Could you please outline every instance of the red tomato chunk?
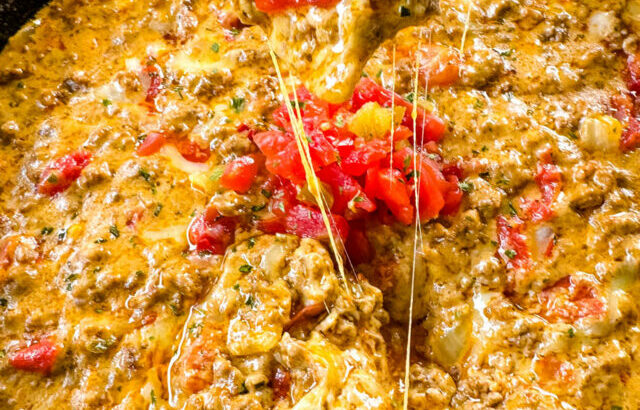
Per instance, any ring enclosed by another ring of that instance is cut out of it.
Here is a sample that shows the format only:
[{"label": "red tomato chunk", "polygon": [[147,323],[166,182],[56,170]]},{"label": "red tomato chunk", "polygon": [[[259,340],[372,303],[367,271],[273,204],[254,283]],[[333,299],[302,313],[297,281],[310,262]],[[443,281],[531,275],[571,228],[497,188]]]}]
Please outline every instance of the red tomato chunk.
[{"label": "red tomato chunk", "polygon": [[508,269],[526,269],[531,265],[530,253],[526,241],[526,237],[522,232],[525,223],[515,216],[511,220],[507,220],[504,216],[497,217],[497,227],[499,248],[498,253],[506,263]]},{"label": "red tomato chunk", "polygon": [[198,252],[208,252],[212,254],[224,254],[226,248],[235,240],[235,232],[236,222],[234,218],[221,216],[215,208],[209,207],[204,213],[193,220],[189,228],[188,235],[189,242]]},{"label": "red tomato chunk", "polygon": [[258,170],[258,163],[253,156],[247,155],[236,159],[229,163],[226,167],[223,174],[220,179],[220,185],[225,188],[234,190],[239,193],[246,193],[252,185],[256,177]]},{"label": "red tomato chunk", "polygon": [[10,365],[17,369],[45,374],[49,374],[53,368],[59,351],[59,347],[52,338],[46,338],[37,343],[33,344],[18,351],[9,357],[9,361]]},{"label": "red tomato chunk", "polygon": [[40,193],[51,196],[64,191],[80,176],[83,169],[88,165],[93,155],[87,151],[81,150],[64,156],[50,163],[45,169],[42,174],[37,188]]},{"label": "red tomato chunk", "polygon": [[572,323],[579,319],[587,317],[597,317],[605,314],[605,304],[603,296],[599,294],[597,288],[592,284],[584,280],[577,279],[572,276],[567,276],[557,282],[552,286],[542,291],[539,296],[539,300],[542,305],[542,315],[547,319],[554,322],[559,321]]}]

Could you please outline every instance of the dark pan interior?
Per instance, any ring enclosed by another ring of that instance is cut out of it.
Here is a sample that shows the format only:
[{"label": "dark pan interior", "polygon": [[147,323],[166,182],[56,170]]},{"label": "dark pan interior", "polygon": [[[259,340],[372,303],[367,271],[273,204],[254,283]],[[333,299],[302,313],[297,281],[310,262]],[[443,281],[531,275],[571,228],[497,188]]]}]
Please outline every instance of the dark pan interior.
[{"label": "dark pan interior", "polygon": [[0,0],[0,49],[2,49],[10,37],[42,7],[49,2],[47,0]]}]

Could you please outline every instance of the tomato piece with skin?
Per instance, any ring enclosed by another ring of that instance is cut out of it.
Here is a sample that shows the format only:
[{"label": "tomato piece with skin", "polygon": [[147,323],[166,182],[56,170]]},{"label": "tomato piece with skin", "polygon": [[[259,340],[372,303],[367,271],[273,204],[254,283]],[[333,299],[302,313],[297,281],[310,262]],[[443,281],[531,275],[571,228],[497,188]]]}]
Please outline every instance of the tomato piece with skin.
[{"label": "tomato piece with skin", "polygon": [[268,131],[254,134],[254,142],[266,158],[266,167],[268,171],[283,178],[299,183],[305,182],[305,172],[302,163],[297,145],[292,136],[279,131]]},{"label": "tomato piece with skin", "polygon": [[448,191],[448,185],[437,166],[429,158],[423,158],[418,162],[419,172],[417,185],[419,213],[421,221],[424,222],[437,217],[445,206],[445,198],[442,191]]},{"label": "tomato piece with skin", "polygon": [[[284,222],[286,233],[293,234],[300,237],[306,237],[321,240],[326,240],[329,238],[327,230],[322,217],[321,211],[304,205],[298,204],[291,209],[286,216]],[[349,229],[347,222],[343,217],[339,215],[332,214],[328,215],[331,225],[332,233],[335,239],[345,241],[347,237]]]},{"label": "tomato piece with skin", "polygon": [[150,132],[138,147],[136,150],[137,155],[142,156],[149,156],[154,154],[158,152],[166,143],[167,139],[163,133],[155,132]]},{"label": "tomato piece with skin", "polygon": [[460,67],[461,61],[458,53],[453,49],[437,45],[423,46],[417,53],[418,62],[420,75],[424,81],[428,81],[429,87],[445,87],[456,83],[459,79]]},{"label": "tomato piece with skin", "polygon": [[376,168],[372,168],[367,172],[365,188],[365,192],[371,197],[375,197],[383,201],[399,222],[408,225],[412,223],[414,211],[403,175],[401,171],[391,168],[386,168],[382,169]]},{"label": "tomato piece with skin", "polygon": [[60,349],[53,338],[46,338],[34,344],[19,350],[10,356],[9,361],[10,365],[15,368],[21,370],[40,373],[46,375],[50,373],[54,366]]},{"label": "tomato piece with skin", "polygon": [[70,187],[75,180],[80,177],[82,171],[91,161],[92,155],[89,151],[80,150],[64,156],[50,163],[44,170],[42,174],[37,188],[39,193],[52,196],[65,190]]},{"label": "tomato piece with skin", "polygon": [[145,100],[148,103],[153,103],[160,92],[163,84],[163,80],[160,69],[155,65],[147,65],[143,70],[143,76],[144,80],[143,83],[147,83],[146,93]]},{"label": "tomato piece with skin", "polygon": [[[348,175],[336,164],[332,164],[317,172],[318,178],[323,182],[327,183],[331,188],[334,201],[331,210],[333,213],[342,215],[349,210],[350,203],[355,208],[361,209],[367,212],[373,212],[376,208],[375,203],[365,194],[363,189],[355,179]],[[355,209],[350,211],[354,213]]]},{"label": "tomato piece with skin", "polygon": [[532,202],[525,204],[528,216],[532,222],[536,222],[547,221],[553,218],[554,214],[552,207],[553,203],[561,190],[562,184],[562,177],[559,168],[553,163],[550,151],[546,151],[541,155],[537,170],[535,180],[541,193],[541,198]]},{"label": "tomato piece with skin", "polygon": [[233,243],[235,236],[235,231],[236,223],[235,218],[221,216],[215,208],[209,206],[204,213],[194,219],[191,224],[188,231],[188,238],[191,245],[199,252],[207,252],[219,255],[223,254],[228,246]]},{"label": "tomato piece with skin", "polygon": [[337,4],[339,0],[256,0],[255,3],[258,10],[270,14],[277,13],[290,8],[298,8],[310,6],[315,6],[323,8],[327,8]]},{"label": "tomato piece with skin", "polygon": [[203,163],[207,161],[210,157],[211,153],[208,148],[203,149],[196,143],[186,138],[173,141],[173,143],[176,147],[176,148],[185,159],[192,162]]},{"label": "tomato piece with skin", "polygon": [[561,279],[552,286],[544,290],[539,294],[538,299],[542,306],[542,316],[548,320],[554,322],[563,321],[561,322],[572,323],[579,319],[590,317],[599,317],[605,314],[606,308],[604,298],[594,285],[585,280],[581,280],[572,276],[568,276]]},{"label": "tomato piece with skin", "polygon": [[640,92],[640,56],[637,54],[630,54],[627,59],[627,86],[630,91],[635,92]]},{"label": "tomato piece with skin", "polygon": [[377,166],[378,163],[386,157],[390,149],[389,143],[386,141],[377,139],[368,142],[350,152],[341,162],[341,166],[345,173],[354,176],[359,176],[364,174],[369,168]]},{"label": "tomato piece with skin", "polygon": [[254,156],[248,155],[237,158],[226,165],[223,175],[220,178],[219,182],[222,187],[233,190],[239,193],[246,193],[251,187],[257,175],[259,165]]},{"label": "tomato piece with skin", "polygon": [[510,221],[505,216],[499,215],[496,222],[498,238],[498,253],[506,264],[508,269],[525,269],[529,268],[531,264],[530,254],[526,240],[526,236],[521,232],[524,228],[524,222],[517,217],[513,217]]}]

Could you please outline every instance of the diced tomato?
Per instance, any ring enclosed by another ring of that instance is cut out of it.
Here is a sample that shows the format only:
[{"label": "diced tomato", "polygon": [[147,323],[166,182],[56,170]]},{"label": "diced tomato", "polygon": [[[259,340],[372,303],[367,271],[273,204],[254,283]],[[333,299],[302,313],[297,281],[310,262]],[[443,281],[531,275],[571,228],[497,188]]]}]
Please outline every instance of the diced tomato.
[{"label": "diced tomato", "polygon": [[323,302],[319,302],[314,304],[308,305],[304,307],[300,310],[285,324],[284,329],[287,330],[296,325],[305,321],[309,319],[317,316],[326,310],[325,304]]},{"label": "diced tomato", "polygon": [[539,300],[542,306],[542,316],[553,322],[560,321],[572,323],[579,319],[587,317],[598,317],[604,315],[606,310],[605,300],[594,285],[585,280],[579,280],[572,276],[567,276],[557,282],[552,286],[541,292],[539,296]]},{"label": "diced tomato", "polygon": [[18,351],[9,357],[9,362],[12,367],[22,370],[41,373],[46,375],[50,373],[53,368],[60,349],[53,338],[46,338],[34,344],[33,344]]},{"label": "diced tomato", "polygon": [[214,207],[208,207],[204,213],[194,219],[189,227],[188,236],[189,242],[198,251],[202,251],[209,252],[213,254],[224,254],[226,248],[235,240],[235,232],[236,222],[234,218],[221,216]]},{"label": "diced tomato", "polygon": [[369,168],[377,166],[379,162],[386,157],[390,149],[389,142],[379,139],[375,139],[366,143],[362,146],[351,151],[341,162],[341,166],[345,173],[354,176],[359,176],[364,174]]},{"label": "diced tomato", "polygon": [[506,263],[508,269],[527,269],[531,263],[530,254],[526,240],[526,236],[521,232],[524,228],[524,222],[516,217],[508,220],[502,215],[497,218],[496,224],[497,226],[498,241],[499,247],[497,252]]},{"label": "diced tomato", "polygon": [[[295,205],[285,218],[285,224],[286,232],[292,234],[302,237],[307,237],[322,240],[328,239],[328,234],[320,210],[302,205]],[[349,229],[347,222],[342,216],[331,214],[327,216],[329,217],[332,228],[332,232],[336,240],[340,239],[345,242]]]},{"label": "diced tomato", "polygon": [[418,168],[419,166],[418,185],[417,192],[419,193],[418,200],[420,218],[423,222],[437,217],[445,205],[445,198],[442,191],[448,192],[449,186],[436,165],[429,158],[423,158],[419,161]]},{"label": "diced tomato", "polygon": [[541,199],[525,204],[528,216],[532,222],[549,221],[554,215],[552,205],[561,189],[562,183],[562,177],[559,169],[552,161],[550,151],[542,154],[537,170],[537,174],[535,180],[541,192]]},{"label": "diced tomato", "polygon": [[[396,94],[386,89],[369,78],[362,78],[356,87],[351,101],[352,105],[352,110],[356,111],[361,107],[368,102],[376,102],[384,107],[390,107],[393,99],[395,105],[406,108],[402,123],[401,124],[413,130],[413,119],[411,115],[413,108],[413,104]],[[446,125],[442,119],[432,114],[427,112],[418,105],[416,120],[416,133],[415,137],[417,143],[424,143],[430,141],[439,141],[443,136],[446,130]]]},{"label": "diced tomato", "polygon": [[234,190],[239,193],[246,193],[252,185],[257,175],[259,165],[254,156],[248,155],[237,158],[225,166],[224,172],[219,181],[221,186],[225,188]]},{"label": "diced tomato", "polygon": [[271,386],[273,390],[274,397],[276,401],[284,400],[290,397],[291,379],[290,373],[286,370],[278,366],[271,381]]},{"label": "diced tomato", "polygon": [[640,120],[634,117],[630,118],[627,128],[624,131],[620,142],[620,146],[623,151],[630,151],[635,149],[640,148]]},{"label": "diced tomato", "polygon": [[627,79],[627,86],[630,91],[635,92],[640,92],[640,56],[636,54],[633,54],[628,56],[627,63],[627,72],[628,70]]},{"label": "diced tomato", "polygon": [[255,3],[258,10],[271,14],[279,12],[291,8],[297,8],[309,6],[315,6],[325,8],[333,6],[339,1],[337,0],[256,0]]},{"label": "diced tomato", "polygon": [[184,158],[189,161],[194,162],[201,163],[206,162],[209,158],[211,154],[210,150],[207,148],[202,148],[196,143],[188,139],[184,138],[182,139],[178,139],[173,141],[173,143]]},{"label": "diced tomato", "polygon": [[540,383],[544,385],[555,384],[565,386],[573,381],[574,377],[574,368],[571,362],[561,360],[554,354],[550,354],[535,359],[534,366],[534,370],[539,379]]},{"label": "diced tomato", "polygon": [[391,168],[371,168],[367,173],[365,188],[365,192],[370,196],[383,200],[389,209],[397,219],[401,223],[408,225],[412,223],[414,214],[414,207],[412,206],[407,186],[403,174],[398,170]]},{"label": "diced tomato", "polygon": [[365,233],[364,229],[359,227],[351,227],[345,246],[347,253],[351,262],[355,265],[363,263],[369,263],[373,258],[374,254],[374,250]]},{"label": "diced tomato", "polygon": [[320,132],[312,132],[307,135],[310,141],[309,144],[309,150],[314,168],[325,166],[333,163],[338,160],[338,152],[324,135]]},{"label": "diced tomato", "polygon": [[[336,164],[332,164],[317,172],[317,175],[320,180],[328,184],[331,188],[334,201],[331,210],[333,213],[342,215],[349,211],[353,214],[357,213],[355,209],[349,209],[350,205],[354,208],[362,209],[367,212],[373,212],[376,208],[375,203],[365,194],[363,189],[355,179],[348,175]],[[346,219],[350,219],[348,215]]]},{"label": "diced tomato", "polygon": [[164,145],[167,141],[167,139],[163,133],[155,132],[150,132],[138,147],[135,152],[140,156],[149,156],[154,154],[160,150]]},{"label": "diced tomato", "polygon": [[305,172],[301,160],[298,148],[295,141],[292,136],[278,131],[269,131],[254,134],[254,142],[266,157],[266,168],[272,173],[297,183],[303,183],[305,180]]},{"label": "diced tomato", "polygon": [[153,103],[155,99],[159,94],[162,88],[163,80],[160,69],[155,65],[147,65],[143,70],[143,82],[147,83],[146,95],[145,100],[148,103]]},{"label": "diced tomato", "polygon": [[83,169],[88,165],[93,155],[87,151],[81,150],[64,156],[50,163],[44,170],[37,188],[40,193],[47,195],[52,196],[65,190],[80,176]]}]

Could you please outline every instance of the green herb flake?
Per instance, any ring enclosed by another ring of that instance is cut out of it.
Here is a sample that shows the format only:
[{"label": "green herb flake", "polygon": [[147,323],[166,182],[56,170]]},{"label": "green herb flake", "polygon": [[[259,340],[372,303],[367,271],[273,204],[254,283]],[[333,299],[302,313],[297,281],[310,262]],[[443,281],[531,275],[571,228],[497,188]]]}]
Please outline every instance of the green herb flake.
[{"label": "green herb flake", "polygon": [[46,181],[49,183],[54,184],[58,182],[58,177],[53,173],[49,175]]},{"label": "green herb flake", "polygon": [[571,327],[568,330],[568,334],[569,338],[574,338],[575,336],[575,329]]},{"label": "green herb flake", "polygon": [[111,225],[109,229],[110,234],[115,238],[117,238],[121,235],[120,234],[118,227],[115,225]]},{"label": "green herb flake", "polygon": [[159,203],[157,203],[155,208],[153,212],[154,217],[158,217],[161,212],[163,208],[163,204]]},{"label": "green herb flake", "polygon": [[48,227],[43,227],[41,230],[41,235],[43,235],[43,236],[51,234],[53,232],[54,228],[52,227],[46,226]]},{"label": "green herb flake", "polygon": [[406,94],[405,97],[406,100],[412,103],[414,102],[415,96],[414,92],[410,92]]},{"label": "green herb flake", "polygon": [[245,104],[245,99],[240,97],[233,97],[231,102],[231,106],[237,114],[243,111]]},{"label": "green herb flake", "polygon": [[253,270],[253,266],[249,265],[250,264],[245,264],[239,267],[239,271],[242,273],[249,273]]},{"label": "green herb flake", "polygon": [[224,172],[224,168],[222,167],[221,167],[214,169],[214,170],[209,177],[209,180],[214,181],[218,181],[223,174]]},{"label": "green herb flake", "polygon": [[156,406],[157,401],[155,393],[155,392],[152,388],[150,395],[152,405]]},{"label": "green herb flake", "polygon": [[404,6],[400,6],[399,12],[401,17],[407,17],[411,16],[411,14],[410,9]]},{"label": "green herb flake", "polygon": [[468,181],[463,181],[458,184],[460,189],[464,192],[467,193],[469,193],[473,191],[474,187],[473,183]]},{"label": "green herb flake", "polygon": [[254,239],[253,237],[248,239],[248,248],[250,249],[254,247],[256,242],[255,237]]},{"label": "green herb flake", "polygon": [[344,125],[344,119],[341,114],[336,116],[335,125],[339,127],[343,127]]},{"label": "green herb flake", "polygon": [[511,249],[508,249],[504,251],[504,253],[509,259],[513,259],[517,256],[517,252],[515,250]]},{"label": "green herb flake", "polygon": [[252,308],[256,306],[255,305],[256,302],[253,296],[251,295],[249,295],[245,301],[245,305],[252,307]]},{"label": "green herb flake", "polygon": [[101,103],[102,103],[103,106],[107,107],[113,104],[112,103],[109,99],[103,99]]},{"label": "green herb flake", "polygon": [[144,169],[140,169],[139,172],[139,176],[141,176],[145,181],[149,182],[151,176],[149,172]]},{"label": "green herb flake", "polygon": [[95,240],[94,243],[98,244],[102,244],[107,242],[107,239],[103,238],[99,238]]},{"label": "green herb flake", "polygon": [[233,285],[233,289],[237,291],[241,290],[240,289],[240,285],[237,283]]},{"label": "green herb flake", "polygon": [[264,189],[263,190],[262,188],[261,193],[265,198],[271,198],[272,194],[272,192]]},{"label": "green herb flake", "polygon": [[218,53],[220,51],[220,47],[219,43],[216,42],[212,44],[211,47],[210,47],[213,52]]},{"label": "green herb flake", "polygon": [[509,214],[512,216],[516,216],[517,215],[517,211],[514,206],[512,202],[510,200],[507,204]]}]

